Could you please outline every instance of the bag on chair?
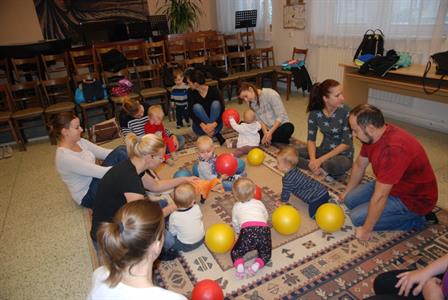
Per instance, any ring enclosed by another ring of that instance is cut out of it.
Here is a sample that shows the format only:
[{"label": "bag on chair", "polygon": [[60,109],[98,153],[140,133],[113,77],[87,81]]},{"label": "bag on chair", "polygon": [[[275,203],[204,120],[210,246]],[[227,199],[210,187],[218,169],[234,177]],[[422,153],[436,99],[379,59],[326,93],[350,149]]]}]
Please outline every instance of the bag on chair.
[{"label": "bag on chair", "polygon": [[108,120],[98,123],[94,125],[90,128],[90,140],[94,143],[98,144],[99,143],[105,143],[105,142],[113,140],[120,137],[121,135],[120,129],[118,124],[117,123],[115,118],[113,118]]},{"label": "bag on chair", "polygon": [[369,29],[364,33],[363,39],[356,52],[354,56],[353,61],[355,61],[360,55],[371,54],[375,56],[379,55],[382,56],[384,52],[384,36],[383,32],[379,29],[374,30]]},{"label": "bag on chair", "polygon": [[[423,75],[423,88],[425,92],[425,93],[430,95],[435,93],[440,90],[443,80],[446,75],[448,75],[448,51],[444,51],[446,52],[441,52],[431,55],[430,59],[427,64]],[[435,90],[429,91],[426,86],[427,75],[431,68],[432,64],[432,62],[435,64],[436,68],[436,74],[438,75],[442,75]]]}]

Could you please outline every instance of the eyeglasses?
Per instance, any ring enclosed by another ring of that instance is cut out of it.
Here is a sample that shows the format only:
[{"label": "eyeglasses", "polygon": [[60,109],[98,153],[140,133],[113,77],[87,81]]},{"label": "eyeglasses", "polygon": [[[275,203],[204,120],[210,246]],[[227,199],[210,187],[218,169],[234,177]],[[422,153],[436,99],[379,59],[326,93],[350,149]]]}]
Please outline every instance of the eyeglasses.
[{"label": "eyeglasses", "polygon": [[165,160],[164,156],[158,155],[151,155],[152,159],[156,159],[160,161],[160,162],[164,162]]}]

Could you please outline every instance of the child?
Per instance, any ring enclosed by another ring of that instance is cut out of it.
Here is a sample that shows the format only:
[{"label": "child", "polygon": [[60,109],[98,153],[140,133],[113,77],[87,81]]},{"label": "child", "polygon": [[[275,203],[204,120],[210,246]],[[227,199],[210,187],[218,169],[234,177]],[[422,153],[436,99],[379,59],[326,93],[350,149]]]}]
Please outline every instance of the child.
[{"label": "child", "polygon": [[165,130],[163,123],[164,113],[162,107],[159,105],[153,105],[148,108],[148,121],[144,127],[145,134],[151,133],[162,137],[167,147],[167,152],[170,154],[165,156],[165,160],[169,165],[173,165],[175,160],[177,159],[177,155],[175,151],[178,150],[178,146],[175,142],[173,138],[168,136]]},{"label": "child", "polygon": [[205,234],[201,211],[199,207],[196,203],[196,189],[191,183],[183,183],[175,188],[174,193],[174,201],[178,208],[169,217],[169,222],[168,231],[172,236],[172,248],[178,251],[182,251],[186,252],[194,250],[203,244]]},{"label": "child", "polygon": [[302,200],[309,205],[308,211],[311,218],[314,218],[316,211],[320,205],[327,203],[330,198],[328,191],[323,185],[302,173],[297,166],[298,160],[298,155],[296,149],[290,146],[287,146],[280,151],[277,156],[277,163],[280,171],[285,172],[282,181],[283,186],[281,196],[281,202],[277,202],[277,205],[288,202],[291,193]]},{"label": "child", "polygon": [[183,127],[183,119],[185,119],[186,124],[189,128],[190,124],[189,122],[188,107],[188,102],[187,97],[188,85],[184,81],[184,77],[183,72],[179,69],[175,69],[173,73],[174,80],[175,84],[172,88],[171,94],[172,108],[175,108],[176,114],[176,129]]},{"label": "child", "polygon": [[[262,201],[254,199],[255,185],[249,178],[239,178],[233,185],[232,189],[235,201],[232,212],[232,224],[234,229],[239,235],[237,240],[231,251],[231,256],[236,272],[237,279],[243,279],[246,271],[249,277],[254,275],[270,260],[272,249],[271,232],[267,222],[268,220],[268,213]],[[258,256],[253,264],[245,270],[244,263],[244,254],[254,250],[258,250]]]},{"label": "child", "polygon": [[254,111],[249,109],[244,112],[244,123],[238,124],[236,122],[232,117],[228,120],[233,129],[239,133],[237,142],[228,140],[227,145],[228,148],[233,148],[236,146],[236,150],[233,156],[238,157],[242,156],[246,154],[255,147],[259,146],[260,140],[260,136],[258,132],[261,128],[260,123],[256,119],[256,115]]},{"label": "child", "polygon": [[207,179],[209,180],[217,177],[216,166],[216,160],[217,156],[214,152],[215,148],[213,141],[209,136],[203,135],[198,138],[196,144],[198,151],[199,160],[198,165],[198,169],[199,177],[203,179]]}]

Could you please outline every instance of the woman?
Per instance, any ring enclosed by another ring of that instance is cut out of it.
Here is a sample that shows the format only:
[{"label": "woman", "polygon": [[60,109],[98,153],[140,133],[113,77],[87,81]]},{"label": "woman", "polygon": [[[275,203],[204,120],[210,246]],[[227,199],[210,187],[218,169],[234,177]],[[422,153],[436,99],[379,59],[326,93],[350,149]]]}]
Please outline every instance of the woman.
[{"label": "woman", "polygon": [[[50,133],[58,142],[55,159],[56,168],[61,178],[67,186],[71,195],[73,200],[78,204],[87,208],[91,208],[97,189],[100,180],[111,167],[120,162],[127,159],[127,153],[124,146],[119,146],[114,150],[101,147],[96,145],[85,139],[81,138],[81,134],[84,130],[80,125],[80,120],[71,112],[63,112],[53,116],[50,127]],[[101,167],[95,163],[96,159],[103,160]]]},{"label": "woman", "polygon": [[193,121],[192,128],[195,134],[199,136],[203,135],[207,135],[211,137],[216,137],[221,145],[224,144],[225,140],[221,134],[221,131],[223,127],[222,116],[225,107],[222,96],[217,87],[213,86],[209,86],[205,84],[205,75],[199,70],[194,70],[186,73],[187,81],[190,88],[188,92],[188,96],[189,114]]},{"label": "woman", "polygon": [[[126,98],[123,103],[122,109],[119,116],[121,131],[124,138],[128,133],[133,133],[138,136],[142,136],[145,134],[144,130],[144,126],[148,121],[148,109],[150,105],[146,103],[141,104],[140,101],[130,98]],[[184,136],[171,134],[169,130],[165,129],[168,136],[173,137],[174,142],[177,146],[178,150],[182,149],[185,143],[185,139]]]},{"label": "woman", "polygon": [[153,265],[160,253],[163,245],[164,219],[161,208],[156,203],[142,199],[125,204],[117,213],[113,220],[102,224],[98,231],[97,238],[101,255],[105,264],[94,271],[92,281],[92,287],[88,297],[89,300],[110,299],[127,299],[131,300],[148,299],[187,300],[185,296],[155,286],[152,279]]},{"label": "woman", "polygon": [[262,144],[267,145],[274,143],[280,143],[287,144],[294,131],[294,125],[290,123],[285,109],[280,96],[275,90],[268,88],[258,89],[254,84],[243,82],[240,87],[239,92],[239,97],[247,103],[248,103],[251,109],[255,111],[257,118],[261,125],[261,130],[259,131]]},{"label": "woman", "polygon": [[[129,202],[140,199],[146,195],[146,190],[153,192],[164,192],[173,188],[182,183],[191,181],[197,177],[184,177],[162,180],[157,180],[150,175],[145,171],[155,169],[164,161],[165,145],[162,138],[153,134],[148,134],[138,138],[133,132],[126,136],[126,144],[129,158],[113,167],[103,178],[99,184],[97,194],[93,206],[91,236],[95,243],[97,231],[101,222],[111,222],[116,212],[124,205]],[[175,205],[170,205],[163,208],[165,217],[175,210]]]},{"label": "woman", "polygon": [[[342,87],[336,80],[328,79],[321,83],[317,83],[313,87],[309,97],[309,103],[307,108],[308,116],[308,130],[307,147],[299,148],[299,167],[303,169],[310,169],[313,173],[328,176],[332,178],[344,175],[346,171],[351,168],[353,161],[353,144],[351,131],[348,122],[348,118],[350,110],[347,106],[343,104],[344,100],[342,92]],[[323,135],[323,139],[320,145],[316,148],[316,136],[319,129]]]}]

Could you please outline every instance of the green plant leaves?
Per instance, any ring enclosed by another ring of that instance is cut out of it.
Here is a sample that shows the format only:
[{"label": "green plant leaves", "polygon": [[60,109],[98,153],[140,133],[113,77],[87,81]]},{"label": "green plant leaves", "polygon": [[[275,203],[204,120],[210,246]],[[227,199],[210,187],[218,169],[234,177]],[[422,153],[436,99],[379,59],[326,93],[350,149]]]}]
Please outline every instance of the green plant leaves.
[{"label": "green plant leaves", "polygon": [[166,15],[168,20],[170,24],[170,31],[173,33],[183,33],[193,29],[196,25],[199,19],[199,16],[202,15],[202,11],[196,2],[203,4],[201,0],[161,0],[156,2],[158,7],[160,2],[163,3],[157,11],[157,13],[161,13]]}]

